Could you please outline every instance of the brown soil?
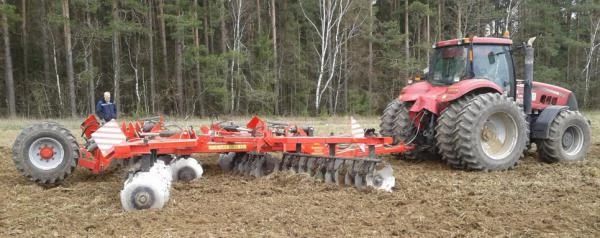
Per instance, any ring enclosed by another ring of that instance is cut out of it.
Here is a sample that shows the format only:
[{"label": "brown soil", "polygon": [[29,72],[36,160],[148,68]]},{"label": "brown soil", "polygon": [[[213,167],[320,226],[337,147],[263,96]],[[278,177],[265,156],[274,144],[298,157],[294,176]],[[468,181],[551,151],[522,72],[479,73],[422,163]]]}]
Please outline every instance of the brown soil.
[{"label": "brown soil", "polygon": [[251,179],[223,173],[216,164],[216,156],[198,156],[207,173],[201,181],[189,184],[177,183],[173,187],[171,199],[165,209],[123,213],[119,200],[119,192],[122,187],[122,175],[118,173],[103,175],[94,175],[80,167],[66,184],[57,188],[45,189],[31,183],[17,173],[12,162],[10,148],[0,148],[0,236],[25,236],[29,237],[50,236],[124,236],[145,237],[149,236],[238,237],[258,236],[277,237],[285,236],[318,237],[358,236],[367,237],[407,236],[411,237],[436,236],[450,237],[513,236],[537,237],[542,236],[571,236],[600,237],[600,145],[595,144],[587,161],[576,163],[546,164],[536,160],[534,155],[527,158],[514,170],[494,173],[468,172],[451,170],[439,161],[407,162],[388,158],[395,171],[397,189],[392,193],[373,191],[362,192],[350,187],[339,187],[318,182],[304,175],[278,174],[259,179]]}]

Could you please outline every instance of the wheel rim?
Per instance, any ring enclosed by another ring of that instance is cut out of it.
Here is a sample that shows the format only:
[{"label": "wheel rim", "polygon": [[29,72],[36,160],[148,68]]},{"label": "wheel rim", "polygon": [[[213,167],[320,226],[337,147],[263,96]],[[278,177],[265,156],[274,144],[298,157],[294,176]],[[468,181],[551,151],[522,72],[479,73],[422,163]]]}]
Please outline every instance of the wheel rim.
[{"label": "wheel rim", "polygon": [[65,153],[64,149],[61,143],[56,140],[52,138],[47,137],[43,137],[34,141],[29,148],[28,152],[30,161],[36,168],[44,170],[50,170],[56,168],[63,162]]},{"label": "wheel rim", "polygon": [[562,142],[562,145],[563,149],[567,155],[572,156],[578,153],[583,147],[583,132],[582,130],[579,126],[573,125],[567,128],[563,134],[561,142]]},{"label": "wheel rim", "polygon": [[503,112],[496,112],[487,119],[481,132],[481,142],[484,153],[491,158],[495,160],[500,160],[505,158],[513,151],[516,146],[518,135],[518,127],[516,121],[510,114]]}]

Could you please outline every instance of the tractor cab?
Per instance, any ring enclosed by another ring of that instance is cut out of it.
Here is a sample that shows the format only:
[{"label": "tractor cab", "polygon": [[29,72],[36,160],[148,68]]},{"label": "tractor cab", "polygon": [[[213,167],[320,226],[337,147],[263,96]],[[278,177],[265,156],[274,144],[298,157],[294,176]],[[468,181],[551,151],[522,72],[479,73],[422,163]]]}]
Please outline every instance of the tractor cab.
[{"label": "tractor cab", "polygon": [[512,57],[510,49],[512,41],[508,39],[481,37],[475,37],[471,38],[457,39],[439,42],[435,46],[435,50],[430,61],[428,80],[432,85],[439,86],[446,86],[454,84],[467,79],[483,79],[491,81],[501,88],[511,96],[514,95],[515,81],[515,76]]}]

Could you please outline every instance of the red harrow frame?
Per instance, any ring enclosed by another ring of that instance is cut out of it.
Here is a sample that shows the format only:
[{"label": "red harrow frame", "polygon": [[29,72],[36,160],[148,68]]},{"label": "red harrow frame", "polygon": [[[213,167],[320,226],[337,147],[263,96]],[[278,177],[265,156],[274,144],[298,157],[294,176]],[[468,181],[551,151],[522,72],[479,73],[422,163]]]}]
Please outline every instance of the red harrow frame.
[{"label": "red harrow frame", "polygon": [[[189,156],[198,153],[221,153],[219,163],[222,168],[236,173],[257,177],[263,176],[279,170],[308,173],[324,182],[353,185],[360,189],[368,187],[390,190],[394,185],[392,171],[389,165],[380,170],[382,162],[378,155],[404,152],[410,150],[411,146],[402,144],[391,146],[392,138],[374,136],[374,129],[366,130],[365,135],[360,137],[340,136],[312,136],[313,128],[302,128],[292,124],[267,122],[255,116],[244,127],[236,126],[231,123],[216,122],[209,126],[201,126],[199,133],[191,127],[172,130],[164,121],[162,117],[151,118],[119,125],[114,120],[103,124],[92,114],[81,124],[82,134],[85,144],[79,147],[71,134],[58,124],[46,122],[34,125],[24,130],[14,143],[14,160],[18,170],[27,177],[44,186],[54,186],[59,184],[70,175],[76,165],[89,169],[94,173],[100,173],[108,170],[116,165],[126,165],[131,173],[120,196],[124,207],[128,210],[162,207],[167,200],[171,179],[188,181],[201,176],[202,170],[199,164]],[[166,186],[160,187],[140,182],[163,176]],[[270,153],[283,153],[282,160],[274,159]]]}]

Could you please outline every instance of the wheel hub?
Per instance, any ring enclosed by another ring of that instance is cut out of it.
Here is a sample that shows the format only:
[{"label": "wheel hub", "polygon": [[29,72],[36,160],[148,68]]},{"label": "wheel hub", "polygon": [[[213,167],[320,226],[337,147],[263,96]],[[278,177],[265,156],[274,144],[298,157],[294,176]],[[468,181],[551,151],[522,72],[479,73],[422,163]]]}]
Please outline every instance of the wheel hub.
[{"label": "wheel hub", "polygon": [[37,168],[43,170],[51,170],[56,168],[60,166],[65,158],[66,153],[65,149],[59,141],[53,138],[49,137],[42,137],[37,139],[29,146],[28,153],[28,158],[30,163]]},{"label": "wheel hub", "polygon": [[583,132],[581,128],[577,126],[574,125],[569,127],[565,130],[561,139],[561,141],[563,149],[567,155],[574,155],[578,153],[582,150],[584,142],[583,136]]},{"label": "wheel hub", "polygon": [[573,133],[569,130],[567,130],[563,136],[562,140],[562,144],[564,148],[568,148],[572,146],[574,142],[574,137]]},{"label": "wheel hub", "polygon": [[48,160],[53,159],[53,157],[55,153],[53,149],[55,149],[54,148],[50,146],[44,145],[45,146],[40,148],[40,153],[39,153],[42,159]]},{"label": "wheel hub", "polygon": [[515,120],[507,113],[499,112],[490,116],[483,125],[480,136],[482,149],[489,157],[495,160],[500,160],[506,158],[514,149],[516,145],[518,134],[518,127]]},{"label": "wheel hub", "polygon": [[148,206],[151,199],[150,198],[150,194],[146,191],[141,191],[135,195],[135,202],[138,207],[143,207]]}]

